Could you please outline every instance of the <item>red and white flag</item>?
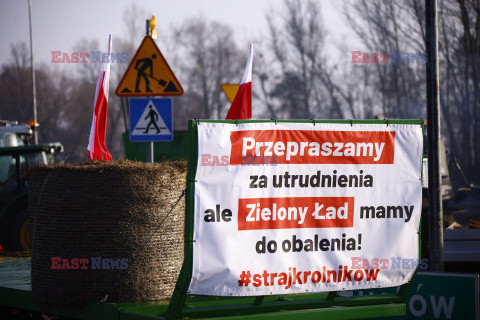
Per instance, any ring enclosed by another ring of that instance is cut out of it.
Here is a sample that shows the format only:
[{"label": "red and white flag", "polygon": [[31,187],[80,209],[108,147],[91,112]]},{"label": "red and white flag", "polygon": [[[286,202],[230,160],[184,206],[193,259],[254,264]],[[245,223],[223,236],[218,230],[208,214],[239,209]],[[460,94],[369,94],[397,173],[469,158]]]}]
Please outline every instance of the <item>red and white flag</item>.
[{"label": "red and white flag", "polygon": [[252,95],[251,90],[252,68],[253,48],[253,44],[250,45],[249,55],[244,74],[237,94],[236,95],[228,113],[225,119],[250,119],[252,116]]},{"label": "red and white flag", "polygon": [[90,160],[113,160],[105,144],[106,136],[108,105],[109,84],[110,70],[110,61],[112,42],[112,37],[110,33],[109,37],[108,48],[108,62],[102,62],[100,74],[97,83],[95,96],[94,109],[88,147],[87,147]]}]

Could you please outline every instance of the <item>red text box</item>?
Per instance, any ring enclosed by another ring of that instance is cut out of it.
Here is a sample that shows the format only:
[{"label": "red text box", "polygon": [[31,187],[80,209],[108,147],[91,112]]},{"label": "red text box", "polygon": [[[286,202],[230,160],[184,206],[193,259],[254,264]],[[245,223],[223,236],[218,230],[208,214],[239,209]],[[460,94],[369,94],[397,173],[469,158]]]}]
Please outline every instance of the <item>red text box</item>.
[{"label": "red text box", "polygon": [[353,227],[354,215],[354,197],[288,197],[286,198],[255,198],[239,199],[238,218],[238,230],[275,229],[300,228],[340,228]]},{"label": "red text box", "polygon": [[278,164],[394,164],[395,131],[321,131],[299,130],[246,130],[244,131],[234,131],[230,133],[231,147],[230,165],[242,165],[242,157],[249,156],[278,157]]}]

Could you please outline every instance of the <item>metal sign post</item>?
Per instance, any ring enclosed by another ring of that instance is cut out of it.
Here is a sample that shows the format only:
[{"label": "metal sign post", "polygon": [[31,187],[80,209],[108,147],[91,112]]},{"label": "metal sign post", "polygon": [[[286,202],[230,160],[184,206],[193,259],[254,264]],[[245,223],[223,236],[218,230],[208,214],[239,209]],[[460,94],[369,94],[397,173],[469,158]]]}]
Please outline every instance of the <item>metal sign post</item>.
[{"label": "metal sign post", "polygon": [[153,141],[149,141],[151,142],[148,142],[147,151],[147,162],[152,163],[154,163],[154,145]]},{"label": "metal sign post", "polygon": [[[154,163],[154,145],[153,141],[149,141],[147,147],[147,162],[150,163]],[[147,36],[150,35],[150,20],[146,20],[146,34]]]}]

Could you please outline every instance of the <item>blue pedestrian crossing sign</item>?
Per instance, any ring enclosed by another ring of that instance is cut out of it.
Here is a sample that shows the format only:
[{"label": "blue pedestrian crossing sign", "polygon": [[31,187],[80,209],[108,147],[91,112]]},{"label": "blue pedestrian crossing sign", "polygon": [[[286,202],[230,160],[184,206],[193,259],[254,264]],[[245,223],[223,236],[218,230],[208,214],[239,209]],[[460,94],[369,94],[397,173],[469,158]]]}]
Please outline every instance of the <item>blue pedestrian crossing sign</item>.
[{"label": "blue pedestrian crossing sign", "polygon": [[130,108],[130,141],[135,142],[168,141],[173,141],[172,99],[150,98],[131,98],[129,102]]}]

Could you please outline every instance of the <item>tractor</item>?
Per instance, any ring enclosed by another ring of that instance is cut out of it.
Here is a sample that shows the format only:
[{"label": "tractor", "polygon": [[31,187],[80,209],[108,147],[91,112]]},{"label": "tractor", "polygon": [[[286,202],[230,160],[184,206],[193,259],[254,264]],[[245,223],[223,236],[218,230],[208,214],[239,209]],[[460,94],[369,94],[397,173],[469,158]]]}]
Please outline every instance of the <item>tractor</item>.
[{"label": "tractor", "polygon": [[28,180],[30,168],[36,164],[48,164],[54,161],[54,152],[63,152],[63,147],[59,142],[39,144],[32,143],[34,132],[38,126],[35,122],[23,123],[19,123],[15,121],[0,120],[0,250],[17,251],[30,251],[31,247],[30,244],[28,210]]}]

